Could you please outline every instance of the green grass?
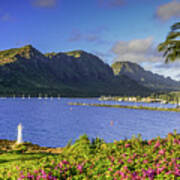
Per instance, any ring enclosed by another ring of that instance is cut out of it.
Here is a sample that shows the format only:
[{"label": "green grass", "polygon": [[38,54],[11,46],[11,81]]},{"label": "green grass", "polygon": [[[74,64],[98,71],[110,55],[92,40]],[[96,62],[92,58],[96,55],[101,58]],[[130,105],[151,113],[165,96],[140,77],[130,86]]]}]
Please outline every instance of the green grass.
[{"label": "green grass", "polygon": [[52,158],[54,155],[46,153],[27,153],[23,154],[9,153],[4,153],[0,155],[0,180],[9,179],[18,179],[19,176],[20,178],[20,172],[23,171],[25,172],[31,169],[31,171],[38,168],[41,168],[42,166],[41,162],[45,159],[48,158]]},{"label": "green grass", "polygon": [[43,158],[41,157],[49,156],[45,153],[26,153],[24,154],[20,153],[18,154],[10,152],[6,152],[8,153],[4,153],[0,155],[0,168],[7,166],[11,166],[15,163],[19,163],[23,162],[23,163],[27,162],[31,162],[31,163],[35,161],[33,160],[37,160]]}]

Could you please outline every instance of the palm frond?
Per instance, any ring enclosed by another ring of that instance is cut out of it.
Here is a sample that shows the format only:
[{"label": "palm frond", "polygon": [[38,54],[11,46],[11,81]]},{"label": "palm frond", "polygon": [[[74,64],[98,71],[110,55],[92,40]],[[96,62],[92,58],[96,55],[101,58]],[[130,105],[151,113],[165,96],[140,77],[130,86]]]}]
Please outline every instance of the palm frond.
[{"label": "palm frond", "polygon": [[161,42],[158,46],[158,51],[160,52],[164,52],[163,55],[165,58],[166,56],[165,63],[168,63],[170,61],[174,61],[178,59],[179,59],[180,55],[180,40],[177,39],[180,38],[180,31],[176,31],[179,30],[180,30],[180,22],[177,22],[179,23],[175,23],[172,27],[171,25],[171,31],[166,38],[166,39],[162,44]]}]

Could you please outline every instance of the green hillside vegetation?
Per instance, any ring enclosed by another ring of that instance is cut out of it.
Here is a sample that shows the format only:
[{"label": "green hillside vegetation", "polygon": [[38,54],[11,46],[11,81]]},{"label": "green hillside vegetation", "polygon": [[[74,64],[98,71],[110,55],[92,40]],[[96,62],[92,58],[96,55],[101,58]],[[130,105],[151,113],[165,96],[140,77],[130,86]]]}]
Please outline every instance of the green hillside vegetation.
[{"label": "green hillside vegetation", "polygon": [[68,55],[68,56],[72,56],[76,58],[79,58],[81,56],[82,52],[81,50],[76,50],[78,51],[72,51],[64,53]]},{"label": "green hillside vegetation", "polygon": [[58,54],[54,52],[50,53],[43,54],[50,59],[54,59],[52,58]]},{"label": "green hillside vegetation", "polygon": [[180,82],[173,80],[170,77],[166,78],[160,75],[145,70],[140,66],[138,64],[126,61],[124,62],[115,62],[112,66],[113,71],[116,76],[120,76],[125,75],[131,79],[135,80],[137,82],[141,85],[148,88],[152,89],[155,92],[168,92],[174,90],[180,90]]},{"label": "green hillside vegetation", "polygon": [[13,62],[17,60],[18,59],[14,56],[19,52],[19,49],[17,48],[8,50],[2,51],[0,51],[0,65],[4,65],[4,64]]},{"label": "green hillside vegetation", "polygon": [[179,107],[180,101],[180,91],[172,91],[172,92],[160,94],[154,94],[154,93],[150,96],[153,98],[161,99],[169,103],[177,104]]},{"label": "green hillside vegetation", "polygon": [[62,149],[60,154],[55,153],[35,152],[37,153],[32,152],[26,148],[26,145],[19,145],[19,150],[15,149],[4,151],[1,148],[0,161],[0,179],[7,179],[11,180],[16,179],[20,180],[29,179],[49,179],[57,180],[83,179],[102,180],[107,179],[111,180],[120,179],[129,179],[127,180],[136,179],[171,179],[178,180],[180,176],[179,163],[180,163],[179,156],[180,149],[179,148],[180,140],[180,135],[175,132],[174,133],[170,133],[164,138],[157,137],[150,140],[143,140],[141,136],[136,137],[134,136],[130,139],[120,140],[116,140],[112,143],[107,143],[102,139],[96,138],[91,141],[86,135],[81,136],[74,144],[68,143],[66,147]]},{"label": "green hillside vegetation", "polygon": [[[3,51],[1,53],[0,80],[0,96],[23,96],[38,96],[38,94],[42,94],[42,96],[57,96],[59,93],[61,96],[82,97],[95,97],[103,95],[119,95],[123,96],[123,94],[128,95],[147,95],[151,93],[151,90],[140,85],[135,81],[125,76],[118,77],[114,76],[112,69],[109,65],[105,63],[99,58],[90,53],[82,51],[74,51],[67,53],[51,53],[43,54],[36,49],[30,45],[20,48]],[[10,59],[7,62],[6,59]]]},{"label": "green hillside vegetation", "polygon": [[30,45],[26,45],[28,46],[25,46],[21,48],[17,48],[1,51],[0,52],[0,65],[3,65],[7,64],[17,61],[19,57],[29,59],[35,55],[32,50],[35,49]]},{"label": "green hillside vegetation", "polygon": [[42,96],[57,96],[58,93],[62,96],[81,97],[113,96],[149,96],[152,92],[159,93],[168,92],[174,90],[180,90],[180,83],[169,78],[164,78],[164,77],[145,70],[140,66],[134,63],[128,62],[116,62],[111,67],[96,56],[81,50],[66,52],[55,53],[55,52],[43,54],[31,45],[28,45],[21,48],[17,48],[3,51],[0,51],[0,96],[14,96],[12,95],[21,96],[23,95],[28,96],[38,96],[38,94],[42,94]]},{"label": "green hillside vegetation", "polygon": [[125,62],[114,62],[116,63],[112,64],[112,68],[115,75],[119,75],[119,74],[122,70],[123,68],[124,71],[132,73],[136,73],[136,71],[139,71],[139,68],[137,64],[128,62],[127,61]]}]

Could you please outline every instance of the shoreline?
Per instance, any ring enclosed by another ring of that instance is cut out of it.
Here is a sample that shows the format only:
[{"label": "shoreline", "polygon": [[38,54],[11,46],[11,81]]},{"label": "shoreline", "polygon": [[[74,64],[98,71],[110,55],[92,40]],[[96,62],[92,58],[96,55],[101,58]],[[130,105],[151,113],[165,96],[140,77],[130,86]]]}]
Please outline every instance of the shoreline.
[{"label": "shoreline", "polygon": [[161,108],[155,107],[139,106],[132,106],[120,105],[100,104],[96,104],[80,103],[75,103],[69,102],[71,103],[67,103],[70,105],[77,106],[88,106],[103,107],[118,108],[130,109],[145,110],[160,111],[167,111],[176,112],[180,112],[180,108]]},{"label": "shoreline", "polygon": [[[23,145],[24,146],[28,149],[25,151],[33,153],[44,153],[59,154],[63,151],[64,147],[51,147],[41,146],[37,144],[34,144],[30,142],[24,142],[18,145],[17,145],[15,140],[1,139],[0,140],[0,154],[2,153],[6,153],[14,151],[15,146],[16,147],[20,147],[20,149]],[[17,148],[16,150],[18,150]]]}]

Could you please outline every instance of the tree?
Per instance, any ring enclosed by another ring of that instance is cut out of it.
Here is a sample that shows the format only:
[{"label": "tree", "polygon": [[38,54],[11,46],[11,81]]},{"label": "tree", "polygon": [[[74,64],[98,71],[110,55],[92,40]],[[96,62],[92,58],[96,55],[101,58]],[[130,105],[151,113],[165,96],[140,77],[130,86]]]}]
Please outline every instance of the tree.
[{"label": "tree", "polygon": [[166,57],[165,62],[168,63],[170,61],[174,61],[180,58],[180,22],[179,22],[175,23],[175,24],[171,26],[171,30],[166,38],[166,40],[162,43],[159,44],[158,49],[159,52],[164,52],[163,56]]}]

